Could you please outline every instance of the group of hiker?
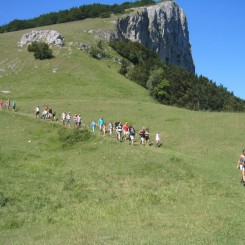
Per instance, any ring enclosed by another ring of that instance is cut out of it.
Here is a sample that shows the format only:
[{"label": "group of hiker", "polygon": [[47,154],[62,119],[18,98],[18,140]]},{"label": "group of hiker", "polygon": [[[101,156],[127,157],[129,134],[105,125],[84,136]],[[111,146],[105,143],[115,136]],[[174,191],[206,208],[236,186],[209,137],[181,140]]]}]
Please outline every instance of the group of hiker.
[{"label": "group of hiker", "polygon": [[46,106],[42,112],[40,112],[40,108],[38,105],[35,109],[35,115],[36,119],[39,118],[48,120],[48,119],[52,120],[56,120],[56,111],[55,111],[50,107]]},{"label": "group of hiker", "polygon": [[[129,125],[126,121],[123,125],[120,119],[119,119],[113,124],[112,120],[108,125],[107,125],[103,118],[104,117],[100,117],[97,124],[96,123],[95,121],[92,121],[91,125],[93,133],[95,131],[95,127],[98,125],[99,129],[99,133],[104,135],[109,134],[110,138],[112,136],[114,131],[116,132],[116,137],[118,141],[124,141],[128,140],[130,144],[134,145],[136,135],[137,135],[135,128],[130,124]],[[138,134],[140,138],[140,144],[144,146],[149,146],[150,144],[150,135],[149,128],[145,128],[143,127],[139,130]],[[159,147],[160,145],[160,136],[158,131],[156,134],[155,143],[155,145]]]},{"label": "group of hiker", "polygon": [[[72,122],[71,119],[71,114],[70,112],[66,113],[67,112],[62,112],[61,117],[62,126],[63,125],[65,126],[66,125],[70,127],[71,127]],[[81,114],[74,114],[73,119],[73,126],[77,128],[81,127],[82,123],[82,119]]]},{"label": "group of hiker", "polygon": [[[89,126],[87,127],[91,128],[92,132],[95,132],[98,127],[98,130],[99,134],[104,135],[108,135],[109,137],[113,137],[114,131],[116,135],[116,138],[119,142],[124,141],[128,141],[130,145],[131,143],[133,146],[135,142],[135,138],[137,134],[135,128],[131,125],[126,122],[123,125],[120,119],[119,119],[113,124],[112,120],[107,124],[104,120],[102,116],[101,116],[98,121],[99,122],[94,121],[93,120]],[[81,127],[82,123],[82,119],[81,114],[76,114],[72,117],[70,112],[66,113],[67,112],[62,112],[61,117],[61,121],[64,126],[72,127],[72,126],[77,128]],[[139,132],[140,140],[140,144],[144,145],[145,146],[149,146],[150,144],[150,136],[149,129],[147,128],[142,128]],[[160,136],[158,131],[156,134],[155,143],[155,144],[158,148],[160,145]]]},{"label": "group of hiker", "polygon": [[[9,111],[11,108],[11,103],[10,99],[7,99],[6,103],[5,104],[7,110]],[[2,98],[0,101],[0,111],[4,109],[4,103]],[[15,99],[12,103],[12,110],[15,111],[16,111],[16,103]]]},{"label": "group of hiker", "polygon": [[[122,123],[120,119],[119,119],[113,124],[112,120],[108,125],[104,120],[103,117],[100,117],[97,124],[94,120],[91,124],[92,129],[93,133],[98,125],[99,129],[99,133],[103,135],[104,135],[108,134],[111,138],[115,130],[117,140],[120,142],[121,141],[128,141],[130,145],[131,144],[134,145],[136,135],[137,135],[135,128],[130,124],[127,123],[129,122]],[[150,144],[150,135],[149,128],[143,128],[145,127],[141,128],[138,134],[140,138],[140,144],[144,146],[149,146]],[[158,131],[156,134],[155,143],[155,145],[159,147],[160,145],[160,136]]]},{"label": "group of hiker", "polygon": [[[150,135],[149,128],[143,128],[137,133],[134,127],[126,122],[123,125],[120,119],[113,124],[112,120],[108,125],[101,116],[98,121],[99,122],[92,121],[90,125],[93,132],[94,132],[98,126],[100,135],[108,135],[112,137],[115,130],[117,140],[120,142],[123,141],[127,141],[134,146],[136,135],[138,134],[140,138],[140,144],[146,146],[151,145],[150,140]],[[62,112],[61,117],[61,121],[63,126],[74,127],[78,128],[82,126],[82,119],[81,114],[76,114],[72,117],[70,112],[66,113],[67,112]],[[36,120],[39,118],[47,120],[58,120],[56,117],[56,112],[50,107],[46,106],[42,112],[39,106],[36,106],[34,112]],[[158,131],[155,136],[155,145],[159,147],[160,145],[160,136]],[[11,107],[11,102],[9,98],[5,104],[8,111]],[[12,107],[13,111],[16,111],[16,101],[12,101]],[[0,103],[0,110],[3,110],[4,106],[3,100],[1,98]]]}]

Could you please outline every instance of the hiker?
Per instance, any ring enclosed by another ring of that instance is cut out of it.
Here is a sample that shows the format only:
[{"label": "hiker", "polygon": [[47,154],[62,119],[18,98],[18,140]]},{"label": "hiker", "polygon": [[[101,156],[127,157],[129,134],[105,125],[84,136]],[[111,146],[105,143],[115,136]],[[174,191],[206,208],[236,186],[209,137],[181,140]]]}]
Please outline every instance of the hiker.
[{"label": "hiker", "polygon": [[129,144],[134,145],[135,135],[135,130],[131,125],[129,128],[129,133],[130,139]]},{"label": "hiker", "polygon": [[81,127],[82,119],[81,114],[78,114],[77,117],[77,122],[76,127],[79,128]]},{"label": "hiker", "polygon": [[149,137],[150,139],[149,134],[149,128],[146,128],[145,133],[145,145],[148,146],[149,146]]},{"label": "hiker", "polygon": [[3,100],[1,98],[0,103],[0,110],[4,109],[3,108]]},{"label": "hiker", "polygon": [[242,178],[240,182],[245,185],[245,149],[243,149],[242,154],[241,154],[237,163],[237,168],[241,170],[242,174]]},{"label": "hiker", "polygon": [[10,100],[9,98],[6,102],[6,107],[8,111],[10,108]]},{"label": "hiker", "polygon": [[109,134],[110,137],[112,137],[113,131],[113,125],[112,121],[111,121],[108,126]]},{"label": "hiker", "polygon": [[61,117],[62,125],[65,126],[66,122],[66,112],[62,112]]},{"label": "hiker", "polygon": [[44,118],[44,119],[48,119],[49,117],[49,110],[48,105],[43,112],[42,115]]},{"label": "hiker", "polygon": [[55,122],[56,120],[56,111],[53,111],[52,116],[52,118]]},{"label": "hiker", "polygon": [[160,146],[160,137],[159,132],[156,133],[155,142],[155,146],[158,147]]},{"label": "hiker", "polygon": [[140,144],[145,145],[145,130],[143,127],[139,132],[140,140]]},{"label": "hiker", "polygon": [[40,111],[40,107],[38,105],[35,109],[35,115],[36,119],[39,118]]},{"label": "hiker", "polygon": [[117,127],[121,121],[120,120],[119,118],[118,121],[116,121],[114,125],[116,132],[117,135]]},{"label": "hiker", "polygon": [[16,109],[16,101],[13,101],[12,104],[12,108],[14,112]]},{"label": "hiker", "polygon": [[245,187],[245,160],[244,158],[244,163],[242,165],[242,177],[241,182]]},{"label": "hiker", "polygon": [[77,115],[76,113],[73,117],[73,126],[76,127],[77,125]]},{"label": "hiker", "polygon": [[70,127],[71,127],[71,116],[70,111],[66,116],[66,125]]},{"label": "hiker", "polygon": [[127,140],[129,133],[129,129],[127,121],[123,126],[122,130],[123,128],[123,134],[122,138],[126,140]]},{"label": "hiker", "polygon": [[48,111],[48,118],[51,119],[52,118],[53,112],[52,108],[50,107]]},{"label": "hiker", "polygon": [[101,135],[102,131],[102,128],[104,124],[104,120],[103,117],[100,117],[98,121],[99,128],[99,132]]},{"label": "hiker", "polygon": [[95,121],[92,121],[91,125],[93,133],[94,131],[95,133],[95,129],[97,125]]},{"label": "hiker", "polygon": [[245,149],[243,149],[242,152],[242,154],[241,154],[237,163],[237,167],[238,169],[242,170],[242,166],[244,162],[245,156]]},{"label": "hiker", "polygon": [[122,127],[122,125],[120,121],[119,124],[118,124],[116,129],[117,133],[117,140],[120,141],[121,141]]},{"label": "hiker", "polygon": [[105,122],[102,127],[102,131],[104,136],[106,135],[107,129],[107,124]]},{"label": "hiker", "polygon": [[115,122],[115,130],[116,128],[121,121],[119,118],[118,121]]}]

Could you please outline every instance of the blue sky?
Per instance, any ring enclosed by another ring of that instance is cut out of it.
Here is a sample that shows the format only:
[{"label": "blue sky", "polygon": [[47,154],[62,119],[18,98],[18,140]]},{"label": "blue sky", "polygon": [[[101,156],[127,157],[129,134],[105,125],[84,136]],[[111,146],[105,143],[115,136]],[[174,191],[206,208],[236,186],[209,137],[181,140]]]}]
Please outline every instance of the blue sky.
[{"label": "blue sky", "polygon": [[[179,6],[183,9],[187,16],[192,52],[197,74],[205,76],[214,82],[218,85],[222,84],[224,86],[235,95],[245,100],[245,92],[243,92],[243,87],[245,79],[245,18],[243,17],[245,9],[245,0],[239,0],[234,1],[226,0],[220,1],[208,0],[176,0]],[[129,0],[83,0],[43,0],[39,1],[27,0],[2,0],[0,11],[0,25],[6,24],[15,19],[30,19],[46,13],[77,7],[81,5],[95,3],[112,4],[116,3],[119,4]]]}]

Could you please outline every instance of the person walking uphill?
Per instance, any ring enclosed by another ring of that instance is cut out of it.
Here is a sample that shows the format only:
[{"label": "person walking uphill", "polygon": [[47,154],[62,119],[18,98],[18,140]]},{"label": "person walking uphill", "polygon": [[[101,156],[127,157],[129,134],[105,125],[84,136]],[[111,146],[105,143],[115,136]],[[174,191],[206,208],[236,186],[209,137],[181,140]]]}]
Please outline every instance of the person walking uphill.
[{"label": "person walking uphill", "polygon": [[6,106],[7,110],[10,110],[10,100],[9,98],[6,102]]},{"label": "person walking uphill", "polygon": [[40,107],[38,105],[35,109],[35,117],[36,119],[39,118],[40,114]]},{"label": "person walking uphill", "polygon": [[129,144],[134,145],[135,135],[135,131],[134,127],[130,126],[129,129],[130,139]]},{"label": "person walking uphill", "polygon": [[113,131],[113,126],[114,128],[112,121],[111,121],[108,126],[109,134],[110,137],[112,137]]},{"label": "person walking uphill", "polygon": [[79,128],[80,128],[82,123],[82,119],[81,114],[78,114],[77,117],[77,122],[76,127]]},{"label": "person walking uphill", "polygon": [[61,121],[63,126],[67,125],[66,124],[66,114],[67,116],[66,112],[62,112],[61,117]]},{"label": "person walking uphill", "polygon": [[143,127],[139,132],[140,140],[140,144],[144,145],[145,147],[145,130]]},{"label": "person walking uphill", "polygon": [[95,132],[95,129],[97,125],[95,121],[92,121],[91,123],[92,131]]},{"label": "person walking uphill", "polygon": [[156,147],[160,147],[160,136],[159,132],[157,132],[155,138],[155,145]]},{"label": "person walking uphill", "polygon": [[102,134],[103,124],[104,126],[104,121],[103,117],[100,117],[98,121],[99,129],[99,133]]},{"label": "person walking uphill", "polygon": [[149,133],[149,128],[146,128],[145,131],[145,145],[148,146],[149,146],[149,142],[150,138]]},{"label": "person walking uphill", "polygon": [[66,125],[70,127],[71,127],[71,116],[70,111],[67,115],[66,113]]},{"label": "person walking uphill", "polygon": [[4,109],[3,108],[3,100],[1,98],[0,103],[0,110]]},{"label": "person walking uphill", "polygon": [[127,121],[123,126],[122,130],[123,128],[123,134],[122,139],[127,140],[129,135],[129,127]]},{"label": "person walking uphill", "polygon": [[16,101],[13,101],[12,104],[12,108],[14,112],[16,109]]},{"label": "person walking uphill", "polygon": [[118,124],[116,129],[117,133],[117,139],[120,143],[121,140],[122,132],[122,127],[123,127],[120,121],[119,124]]},{"label": "person walking uphill", "polygon": [[240,182],[245,186],[245,149],[243,149],[242,154],[241,154],[237,163],[237,168],[241,170],[242,174],[242,178]]}]

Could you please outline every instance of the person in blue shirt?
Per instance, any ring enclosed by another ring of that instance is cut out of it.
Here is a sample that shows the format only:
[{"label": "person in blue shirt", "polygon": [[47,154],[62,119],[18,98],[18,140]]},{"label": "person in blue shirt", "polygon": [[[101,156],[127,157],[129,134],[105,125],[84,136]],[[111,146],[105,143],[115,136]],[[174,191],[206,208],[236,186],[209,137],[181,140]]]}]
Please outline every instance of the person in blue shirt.
[{"label": "person in blue shirt", "polygon": [[13,101],[12,104],[13,111],[17,110],[16,109],[16,101]]},{"label": "person in blue shirt", "polygon": [[102,133],[103,125],[104,125],[104,121],[103,117],[100,117],[99,121],[98,122],[100,134]]},{"label": "person in blue shirt", "polygon": [[93,133],[94,131],[95,133],[95,129],[97,125],[95,121],[92,121],[91,125]]},{"label": "person in blue shirt", "polygon": [[130,139],[129,144],[134,145],[135,135],[135,129],[131,126],[129,126],[129,131]]}]

